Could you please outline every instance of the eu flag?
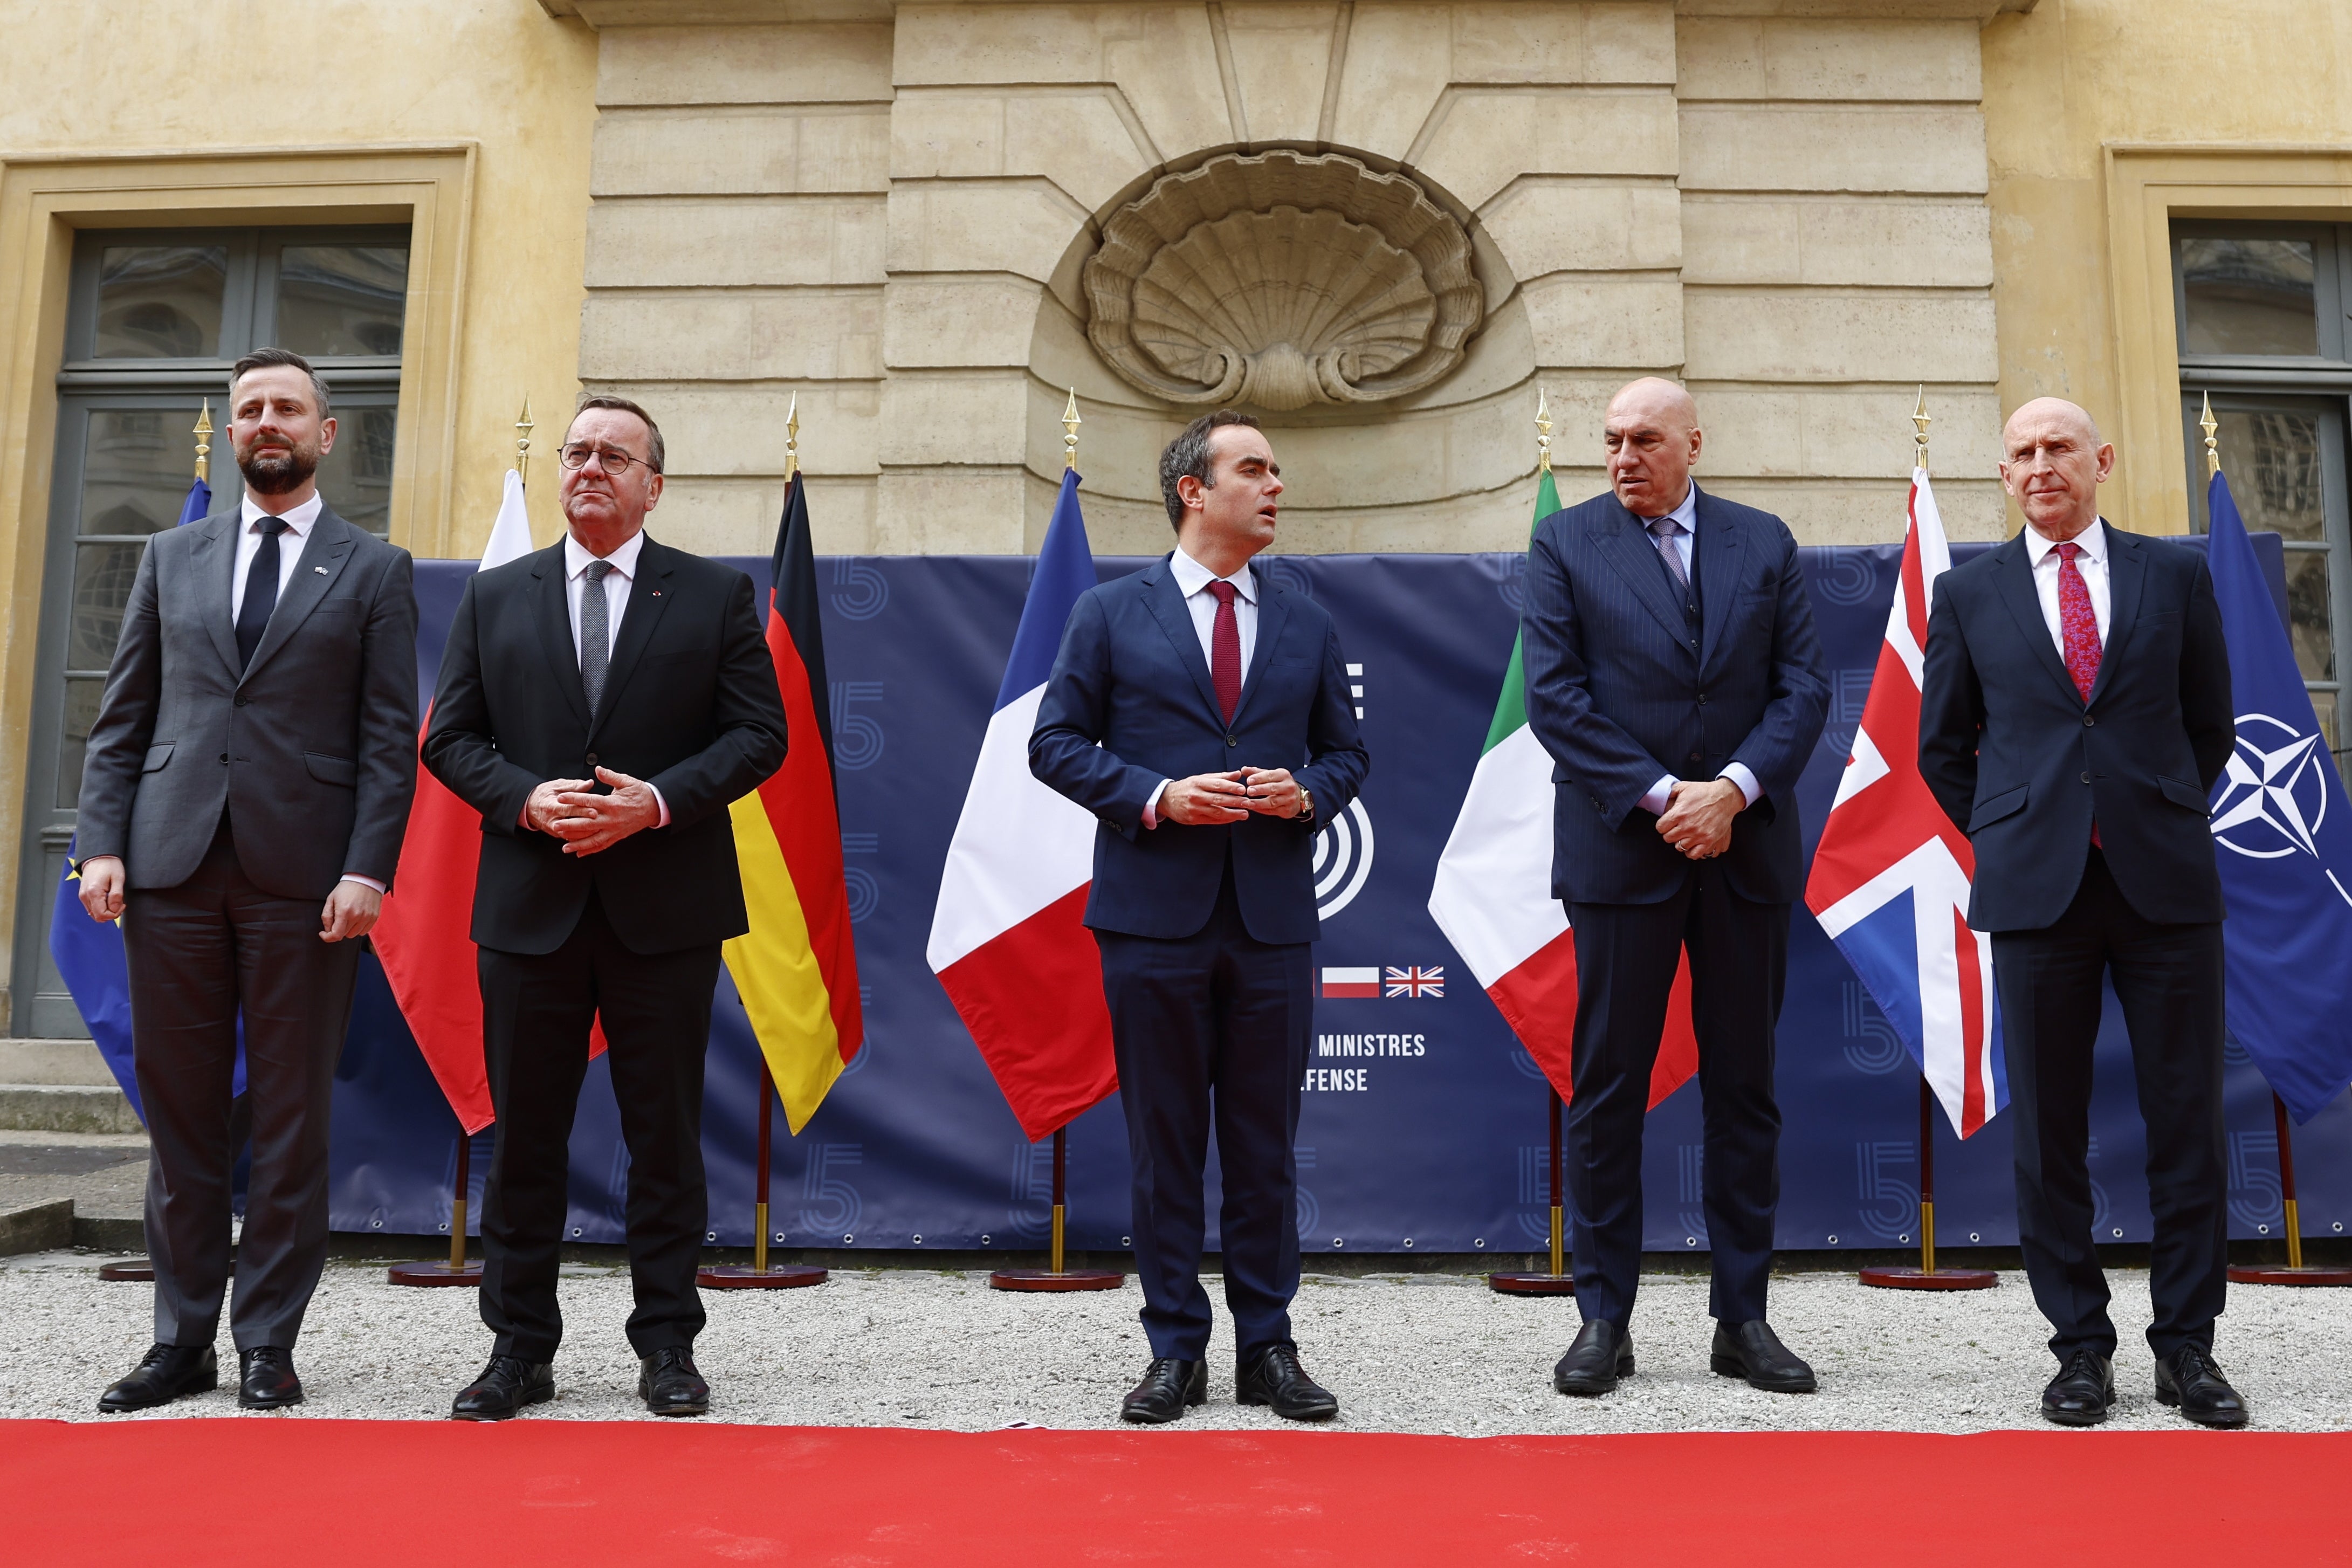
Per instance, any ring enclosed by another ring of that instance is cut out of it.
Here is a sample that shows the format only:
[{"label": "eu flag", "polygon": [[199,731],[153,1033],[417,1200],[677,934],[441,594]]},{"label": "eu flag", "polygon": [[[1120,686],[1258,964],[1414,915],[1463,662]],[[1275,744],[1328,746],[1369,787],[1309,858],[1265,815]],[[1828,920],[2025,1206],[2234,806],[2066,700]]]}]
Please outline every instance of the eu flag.
[{"label": "eu flag", "polygon": [[2212,796],[2211,825],[2228,911],[2225,935],[2228,1025],[2299,1124],[2307,1121],[2352,1081],[2352,1007],[2346,1006],[2346,977],[2352,974],[2352,809],[2281,618],[2224,478],[2210,479],[2209,561],[2229,651],[2236,717],[2237,746]]}]

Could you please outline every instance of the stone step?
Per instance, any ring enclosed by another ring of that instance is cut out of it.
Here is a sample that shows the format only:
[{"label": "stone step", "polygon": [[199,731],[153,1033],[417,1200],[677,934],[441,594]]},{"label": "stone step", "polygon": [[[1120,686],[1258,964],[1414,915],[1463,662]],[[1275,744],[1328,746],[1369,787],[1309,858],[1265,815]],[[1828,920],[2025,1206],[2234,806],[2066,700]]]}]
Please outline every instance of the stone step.
[{"label": "stone step", "polygon": [[28,1131],[136,1133],[144,1131],[126,1098],[110,1080],[104,1084],[0,1083],[0,1129]]},{"label": "stone step", "polygon": [[0,1257],[62,1248],[74,1243],[75,1205],[69,1197],[26,1205],[13,1208],[0,1208]]},{"label": "stone step", "polygon": [[116,1081],[92,1039],[31,1039],[0,1038],[0,1084],[113,1086]]}]

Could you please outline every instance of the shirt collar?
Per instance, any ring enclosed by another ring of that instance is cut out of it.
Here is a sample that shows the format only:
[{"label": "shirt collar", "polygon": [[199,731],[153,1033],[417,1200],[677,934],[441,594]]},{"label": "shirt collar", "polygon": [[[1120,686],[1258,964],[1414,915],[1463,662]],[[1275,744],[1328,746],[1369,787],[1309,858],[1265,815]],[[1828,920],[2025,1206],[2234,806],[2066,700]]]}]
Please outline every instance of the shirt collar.
[{"label": "shirt collar", "polygon": [[[1667,515],[1679,524],[1684,531],[1695,539],[1699,489],[1695,479],[1688,484],[1685,497]],[[1633,514],[1644,528],[1649,528],[1655,520],[1643,518],[1636,514]]]},{"label": "shirt collar", "polygon": [[[2073,541],[2081,550],[2081,554],[2104,568],[2107,559],[2107,542],[2104,520],[2099,518]],[[2029,524],[2023,531],[2029,553],[2030,565],[2037,569],[2054,551],[2056,542],[2047,538]]]},{"label": "shirt collar", "polygon": [[[278,516],[289,532],[298,540],[304,540],[323,509],[323,499],[315,492],[310,499]],[[250,530],[257,520],[268,514],[257,503],[249,492],[241,495],[241,530]]]},{"label": "shirt collar", "polygon": [[[604,559],[623,580],[634,581],[635,570],[646,538],[641,530]],[[567,580],[577,580],[589,563],[600,558],[591,553],[567,531],[563,542]]]},{"label": "shirt collar", "polygon": [[[1216,579],[1212,572],[1180,547],[1172,552],[1171,571],[1180,590],[1187,599],[1198,594]],[[1252,567],[1245,562],[1241,568],[1225,579],[1235,586],[1241,599],[1255,605],[1257,597]]]}]

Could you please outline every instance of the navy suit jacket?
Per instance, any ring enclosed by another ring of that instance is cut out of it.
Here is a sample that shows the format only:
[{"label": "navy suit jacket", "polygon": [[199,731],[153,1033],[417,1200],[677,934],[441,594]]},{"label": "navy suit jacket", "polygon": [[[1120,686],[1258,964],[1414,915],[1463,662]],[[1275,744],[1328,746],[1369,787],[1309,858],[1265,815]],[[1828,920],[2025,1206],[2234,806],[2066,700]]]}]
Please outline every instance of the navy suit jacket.
[{"label": "navy suit jacket", "polygon": [[2235,748],[2231,676],[2219,609],[2204,557],[2190,548],[2109,528],[2110,617],[2100,668],[2087,704],[2070,678],[2041,610],[2023,534],[1937,578],[1933,596],[1925,663],[1919,749],[1921,771],[1945,813],[1970,837],[1977,858],[1969,923],[1986,931],[2035,931],[2055,923],[2071,904],[2084,872],[2095,816],[2106,861],[2126,900],[2146,920],[2165,923],[2218,922],[2225,916],[2209,820],[2209,794]]},{"label": "navy suit jacket", "polygon": [[[1318,934],[1312,863],[1313,835],[1352,801],[1369,767],[1335,626],[1327,610],[1259,570],[1256,637],[1238,707],[1230,725],[1223,718],[1193,622],[1165,558],[1148,569],[1089,590],[1073,605],[1028,748],[1034,775],[1098,816],[1094,877],[1085,918],[1092,929],[1147,937],[1179,938],[1199,933],[1212,915],[1230,849],[1238,906],[1251,937],[1267,943],[1311,942]],[[1156,829],[1141,827],[1142,810],[1159,782],[1244,767],[1287,768],[1314,798],[1316,817],[1299,822],[1254,815],[1240,823],[1189,826],[1161,817]]]},{"label": "navy suit jacket", "polygon": [[1556,765],[1554,895],[1569,901],[1635,904],[1662,902],[1681,889],[1693,864],[1656,832],[1657,818],[1639,804],[1663,775],[1706,781],[1737,760],[1754,773],[1763,794],[1735,819],[1730,846],[1719,862],[1732,890],[1753,902],[1790,903],[1801,892],[1803,871],[1795,785],[1825,723],[1827,687],[1821,650],[1791,534],[1777,516],[1699,492],[1693,565],[1703,614],[1699,637],[1692,639],[1679,593],[1643,524],[1610,492],[1540,521],[1528,549],[1522,628],[1528,720]]}]

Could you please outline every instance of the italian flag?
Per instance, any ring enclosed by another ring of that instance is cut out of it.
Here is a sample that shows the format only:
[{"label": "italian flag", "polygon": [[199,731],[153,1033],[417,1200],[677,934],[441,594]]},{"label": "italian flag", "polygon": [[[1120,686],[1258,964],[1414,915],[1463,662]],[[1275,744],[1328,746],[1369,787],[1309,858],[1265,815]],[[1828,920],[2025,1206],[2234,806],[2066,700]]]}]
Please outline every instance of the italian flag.
[{"label": "italian flag", "polygon": [[[1571,1098],[1573,1027],[1577,997],[1574,946],[1564,906],[1551,894],[1554,796],[1551,759],[1527,721],[1522,641],[1516,637],[1479,763],[1438,866],[1429,906],[1432,916],[1564,1102]],[[1690,1018],[1690,982],[1686,954],[1674,985],[1665,1031],[1652,1075],[1649,1102],[1654,1108],[1696,1071],[1697,1053]],[[1562,509],[1548,466],[1540,476],[1534,521]]]}]

